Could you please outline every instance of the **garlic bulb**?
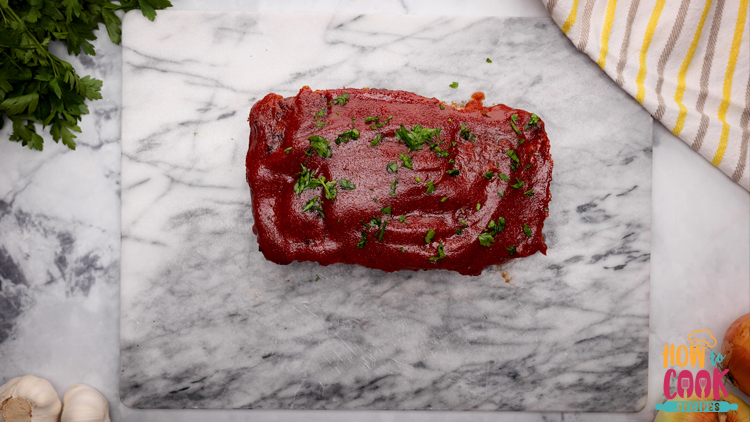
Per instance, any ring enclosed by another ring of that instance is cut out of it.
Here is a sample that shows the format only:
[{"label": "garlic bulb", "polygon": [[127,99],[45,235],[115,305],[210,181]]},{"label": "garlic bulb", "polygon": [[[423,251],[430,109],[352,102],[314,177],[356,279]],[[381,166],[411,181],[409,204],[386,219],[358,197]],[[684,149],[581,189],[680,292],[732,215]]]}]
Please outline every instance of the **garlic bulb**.
[{"label": "garlic bulb", "polygon": [[108,402],[98,391],[91,387],[83,384],[79,384],[68,389],[63,398],[63,409],[61,418],[61,422],[110,422]]},{"label": "garlic bulb", "polygon": [[0,387],[0,414],[4,422],[57,422],[61,407],[60,401],[56,391],[48,381],[31,375],[15,378]]}]

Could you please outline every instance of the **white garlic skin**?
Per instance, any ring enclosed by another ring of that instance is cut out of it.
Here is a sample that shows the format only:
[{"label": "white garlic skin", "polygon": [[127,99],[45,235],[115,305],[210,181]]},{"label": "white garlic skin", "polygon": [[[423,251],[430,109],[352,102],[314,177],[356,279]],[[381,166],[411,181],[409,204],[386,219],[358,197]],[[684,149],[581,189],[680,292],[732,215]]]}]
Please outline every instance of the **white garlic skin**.
[{"label": "white garlic skin", "polygon": [[[17,421],[42,422],[57,422],[61,407],[61,404],[57,393],[51,384],[47,380],[30,375],[15,378],[0,387],[0,420],[6,419],[5,422]],[[14,413],[11,409],[15,401],[17,403],[25,398],[31,405],[30,413],[26,414]]]},{"label": "white garlic skin", "polygon": [[85,384],[78,384],[68,389],[63,398],[63,410],[60,422],[110,422],[108,401],[95,389]]}]

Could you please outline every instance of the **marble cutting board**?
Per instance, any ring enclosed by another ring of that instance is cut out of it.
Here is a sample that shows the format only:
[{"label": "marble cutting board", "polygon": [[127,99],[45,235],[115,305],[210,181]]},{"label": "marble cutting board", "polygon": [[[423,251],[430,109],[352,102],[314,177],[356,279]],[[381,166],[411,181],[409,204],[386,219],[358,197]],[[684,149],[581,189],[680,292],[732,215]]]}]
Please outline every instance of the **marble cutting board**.
[{"label": "marble cutting board", "polygon": [[[123,43],[121,340],[121,398],[127,406],[142,408],[420,409],[633,412],[645,406],[648,351],[652,121],[649,115],[586,57],[577,52],[551,20],[523,18],[297,15],[162,11],[154,25],[135,13],[125,16]],[[341,264],[325,267],[310,262],[281,266],[263,260],[252,231],[249,190],[244,179],[250,106],[269,92],[293,96],[304,84],[319,89],[347,86],[401,89],[450,101],[463,102],[475,91],[484,91],[488,104],[502,103],[535,112],[545,119],[555,162],[550,215],[544,227],[549,250],[472,278],[444,271],[390,273]]]}]

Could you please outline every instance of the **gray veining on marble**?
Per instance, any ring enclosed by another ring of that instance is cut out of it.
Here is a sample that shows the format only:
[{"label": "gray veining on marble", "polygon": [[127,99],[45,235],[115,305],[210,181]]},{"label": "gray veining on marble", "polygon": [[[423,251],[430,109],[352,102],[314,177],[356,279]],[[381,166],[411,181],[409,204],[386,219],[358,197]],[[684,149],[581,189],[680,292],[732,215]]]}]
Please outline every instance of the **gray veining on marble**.
[{"label": "gray veining on marble", "polygon": [[[121,327],[121,397],[128,406],[146,408],[418,409],[572,411],[639,411],[647,400],[652,120],[641,107],[571,46],[551,20],[458,17],[289,15],[162,12],[157,26],[131,14],[124,20],[123,87]],[[555,163],[550,214],[544,229],[549,247],[547,256],[538,254],[471,278],[443,271],[386,273],[347,265],[324,267],[309,262],[280,267],[263,259],[251,230],[252,219],[243,165],[248,133],[246,117],[252,104],[268,92],[292,96],[303,84],[319,89],[342,86],[402,89],[459,103],[474,91],[484,91],[488,103],[503,103],[538,113],[546,122]],[[454,80],[461,84],[455,91],[447,86]]]}]

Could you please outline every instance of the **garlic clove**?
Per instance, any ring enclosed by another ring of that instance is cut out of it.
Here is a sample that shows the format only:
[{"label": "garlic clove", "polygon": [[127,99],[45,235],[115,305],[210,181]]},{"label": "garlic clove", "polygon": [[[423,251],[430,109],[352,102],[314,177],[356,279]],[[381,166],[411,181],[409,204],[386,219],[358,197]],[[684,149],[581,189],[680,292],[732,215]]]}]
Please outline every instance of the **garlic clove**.
[{"label": "garlic clove", "polygon": [[108,402],[97,390],[84,384],[79,384],[68,389],[63,398],[63,408],[61,422],[110,422]]},{"label": "garlic clove", "polygon": [[0,415],[4,422],[57,422],[61,407],[60,401],[56,391],[47,380],[33,376],[28,376],[14,378],[0,387]]}]

